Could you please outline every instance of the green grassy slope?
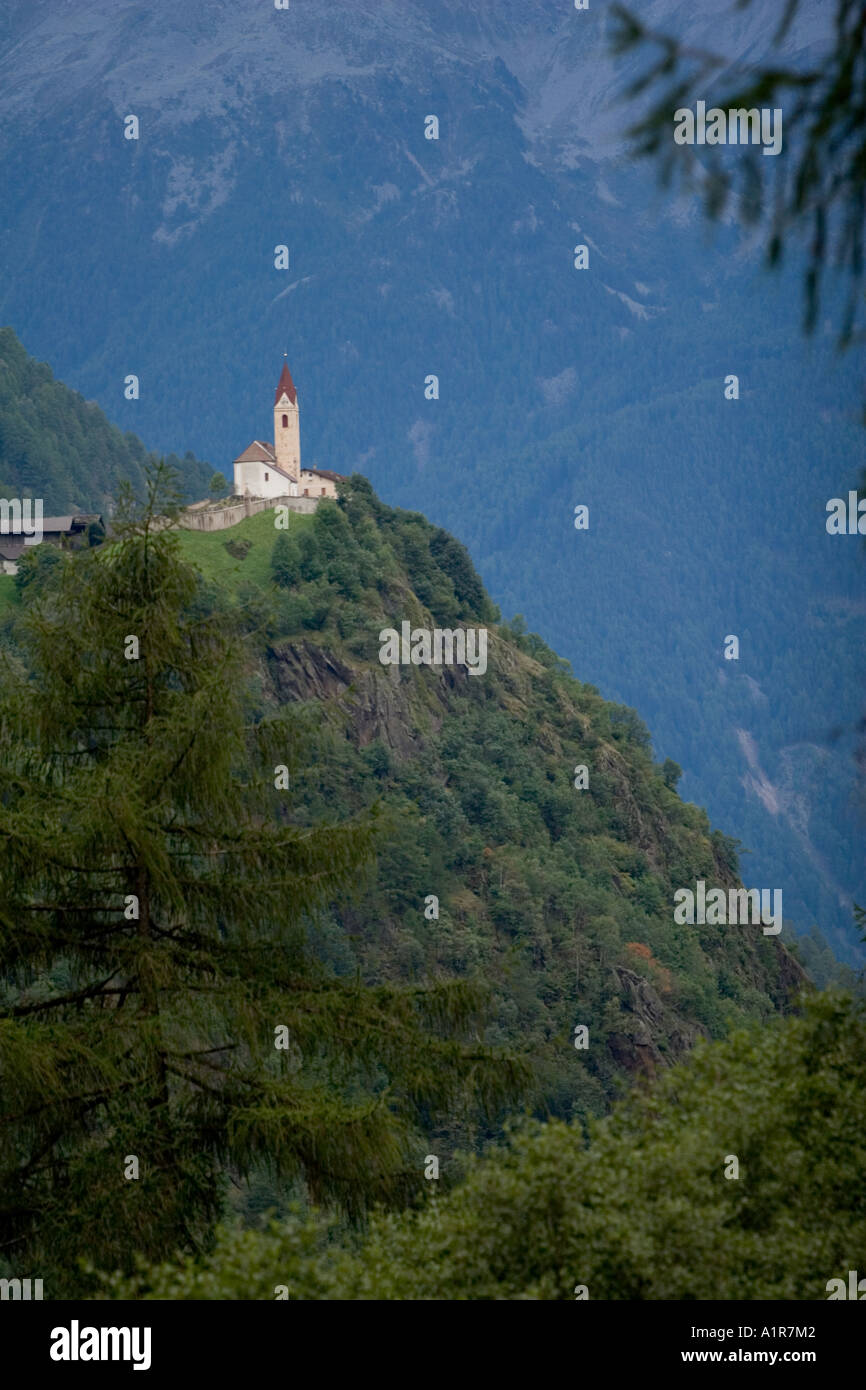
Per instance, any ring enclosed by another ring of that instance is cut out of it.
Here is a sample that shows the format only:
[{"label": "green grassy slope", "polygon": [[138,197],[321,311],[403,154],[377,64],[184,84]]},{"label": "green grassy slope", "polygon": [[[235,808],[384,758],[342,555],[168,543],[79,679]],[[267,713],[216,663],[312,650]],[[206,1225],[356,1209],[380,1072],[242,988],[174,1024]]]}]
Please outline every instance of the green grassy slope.
[{"label": "green grassy slope", "polygon": [[[236,596],[236,581],[243,579],[264,587],[269,586],[271,581],[270,559],[275,536],[274,516],[272,512],[263,512],[246,519],[235,526],[219,532],[181,531],[181,543],[184,556],[199,569],[208,581],[221,584],[228,594]],[[291,513],[289,527],[293,535],[307,529],[312,523],[312,517]],[[246,549],[247,542],[250,548],[243,558],[231,550]]]}]

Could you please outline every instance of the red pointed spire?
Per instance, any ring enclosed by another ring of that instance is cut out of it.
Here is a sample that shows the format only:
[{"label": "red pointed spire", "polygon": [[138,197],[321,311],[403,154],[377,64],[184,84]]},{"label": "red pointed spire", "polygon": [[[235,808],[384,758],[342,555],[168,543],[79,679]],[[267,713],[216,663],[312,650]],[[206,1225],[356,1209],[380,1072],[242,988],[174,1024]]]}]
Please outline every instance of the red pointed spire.
[{"label": "red pointed spire", "polygon": [[275,404],[276,405],[285,391],[293,405],[297,403],[297,393],[288,366],[287,362],[284,362],[280,378],[276,389]]}]

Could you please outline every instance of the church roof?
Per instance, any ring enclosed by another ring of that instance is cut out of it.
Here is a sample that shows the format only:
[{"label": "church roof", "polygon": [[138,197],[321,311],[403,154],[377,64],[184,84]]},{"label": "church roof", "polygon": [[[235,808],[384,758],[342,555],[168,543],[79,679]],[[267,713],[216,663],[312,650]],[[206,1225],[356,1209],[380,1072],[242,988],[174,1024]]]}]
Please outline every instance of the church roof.
[{"label": "church roof", "polygon": [[285,391],[293,405],[297,403],[297,393],[288,366],[287,362],[284,362],[280,378],[276,389],[275,402],[276,405]]},{"label": "church roof", "polygon": [[232,462],[236,463],[253,462],[264,462],[275,464],[275,452],[271,443],[255,440]]}]

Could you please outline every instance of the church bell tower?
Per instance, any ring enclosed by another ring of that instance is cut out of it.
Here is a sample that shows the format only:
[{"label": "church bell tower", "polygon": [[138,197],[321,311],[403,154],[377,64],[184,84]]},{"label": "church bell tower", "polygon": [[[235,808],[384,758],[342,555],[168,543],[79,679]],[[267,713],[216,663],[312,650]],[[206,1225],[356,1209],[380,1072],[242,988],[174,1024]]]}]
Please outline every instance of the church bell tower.
[{"label": "church bell tower", "polygon": [[285,361],[276,391],[274,409],[274,447],[277,466],[299,483],[301,468],[300,461],[299,414],[297,394],[287,363]]}]

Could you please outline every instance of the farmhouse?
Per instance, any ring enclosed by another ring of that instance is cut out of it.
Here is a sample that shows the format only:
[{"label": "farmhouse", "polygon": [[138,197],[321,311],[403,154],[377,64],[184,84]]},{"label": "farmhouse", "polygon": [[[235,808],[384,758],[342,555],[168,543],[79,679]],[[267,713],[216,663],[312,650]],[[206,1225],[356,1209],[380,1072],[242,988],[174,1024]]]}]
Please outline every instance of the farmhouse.
[{"label": "farmhouse", "polygon": [[[77,548],[91,543],[95,535],[104,535],[105,525],[103,517],[97,513],[78,513],[69,515],[42,518],[40,528],[41,534],[39,539],[64,547]],[[0,527],[0,573],[13,575],[17,573],[19,561],[23,553],[34,545],[32,533],[19,530],[7,531]],[[25,537],[30,534],[30,544],[26,544]]]}]

